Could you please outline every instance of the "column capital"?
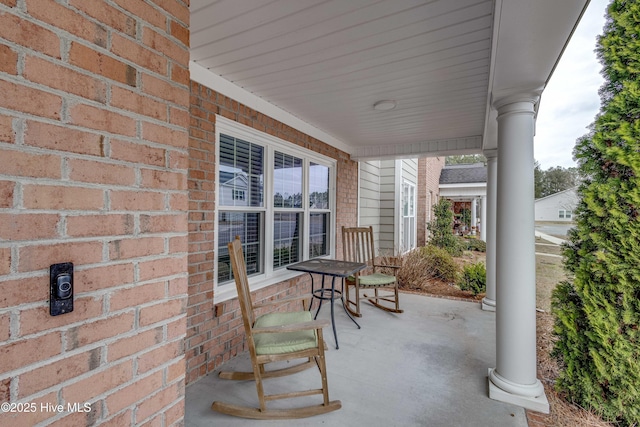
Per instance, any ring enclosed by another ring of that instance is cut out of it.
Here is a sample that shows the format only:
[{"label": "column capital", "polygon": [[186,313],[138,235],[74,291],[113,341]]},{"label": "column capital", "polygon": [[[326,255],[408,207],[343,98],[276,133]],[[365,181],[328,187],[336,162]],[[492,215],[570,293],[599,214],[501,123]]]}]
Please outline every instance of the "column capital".
[{"label": "column capital", "polygon": [[487,149],[483,150],[483,154],[488,160],[490,159],[497,158],[498,154],[498,149],[496,148],[492,148],[494,149]]},{"label": "column capital", "polygon": [[543,88],[536,88],[536,89],[524,91],[518,93],[494,97],[493,96],[492,102],[492,106],[500,113],[506,107],[513,104],[527,103],[533,106],[539,102],[541,94],[542,94]]}]

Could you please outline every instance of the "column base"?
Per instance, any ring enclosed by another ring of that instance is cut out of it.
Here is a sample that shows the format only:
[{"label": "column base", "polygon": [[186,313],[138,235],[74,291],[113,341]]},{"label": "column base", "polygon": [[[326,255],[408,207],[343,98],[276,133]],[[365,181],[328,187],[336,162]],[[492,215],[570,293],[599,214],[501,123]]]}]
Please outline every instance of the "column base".
[{"label": "column base", "polygon": [[506,391],[493,383],[492,379],[496,374],[491,367],[489,370],[488,382],[489,386],[489,396],[491,399],[523,407],[535,411],[547,414],[550,412],[549,403],[542,385],[538,379],[536,384],[533,388],[541,388],[543,393],[538,396],[529,396],[516,394],[512,392]]},{"label": "column base", "polygon": [[483,298],[481,302],[481,306],[482,310],[487,311],[495,312],[496,310],[496,301],[486,297],[484,298]]}]

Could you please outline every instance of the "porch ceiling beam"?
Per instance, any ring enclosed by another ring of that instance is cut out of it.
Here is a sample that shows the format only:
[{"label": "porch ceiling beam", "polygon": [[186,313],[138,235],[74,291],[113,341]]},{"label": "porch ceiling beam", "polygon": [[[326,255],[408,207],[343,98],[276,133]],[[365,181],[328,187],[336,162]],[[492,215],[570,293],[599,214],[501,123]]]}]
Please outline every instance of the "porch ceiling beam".
[{"label": "porch ceiling beam", "polygon": [[475,136],[438,140],[401,144],[397,144],[392,141],[385,145],[365,146],[357,147],[352,154],[352,158],[359,161],[377,159],[401,159],[423,157],[435,157],[468,154],[477,154],[482,152],[482,137],[478,135]]}]

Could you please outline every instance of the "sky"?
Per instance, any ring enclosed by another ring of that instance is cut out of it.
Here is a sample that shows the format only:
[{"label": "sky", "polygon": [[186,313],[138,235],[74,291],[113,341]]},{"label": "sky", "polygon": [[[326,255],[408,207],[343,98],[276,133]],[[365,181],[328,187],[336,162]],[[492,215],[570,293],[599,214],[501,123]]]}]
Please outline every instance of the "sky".
[{"label": "sky", "polygon": [[557,166],[568,167],[577,166],[572,155],[576,139],[586,134],[600,107],[598,91],[604,80],[600,74],[601,68],[595,53],[596,37],[601,34],[605,21],[604,16],[609,0],[591,0],[589,5],[542,95],[536,122],[536,134],[534,138],[534,156],[544,170]]}]

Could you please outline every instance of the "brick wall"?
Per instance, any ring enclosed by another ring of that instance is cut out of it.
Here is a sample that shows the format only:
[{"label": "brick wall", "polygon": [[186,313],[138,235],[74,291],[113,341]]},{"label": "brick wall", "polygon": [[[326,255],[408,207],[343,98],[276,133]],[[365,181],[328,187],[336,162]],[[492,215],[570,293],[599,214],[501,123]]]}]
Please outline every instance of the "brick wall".
[{"label": "brick wall", "polygon": [[431,157],[429,158],[422,158],[418,160],[418,184],[417,195],[418,201],[417,222],[417,246],[424,246],[428,240],[428,232],[427,225],[429,218],[433,218],[433,206],[437,203],[439,195],[439,182],[441,171],[445,163],[445,157]]},{"label": "brick wall", "polygon": [[[188,48],[189,26],[188,0],[149,1],[145,0],[0,0],[0,402],[28,404],[29,413],[0,413],[0,425],[30,426],[40,422],[49,425],[181,425],[184,412],[185,337],[187,278],[187,192],[189,96]],[[73,261],[75,269],[75,311],[55,317],[49,316],[49,264]],[[45,410],[60,405],[90,403],[90,412]]]},{"label": "brick wall", "polygon": [[[215,250],[214,245],[215,221],[214,215],[216,162],[215,155],[215,115],[217,114],[280,138],[291,143],[320,153],[337,160],[337,199],[336,220],[338,229],[343,224],[357,224],[357,163],[350,160],[348,155],[324,143],[197,83],[191,82],[191,121],[189,147],[189,292],[187,319],[187,337],[185,344],[187,363],[187,382],[192,382],[214,370],[223,362],[246,350],[241,315],[237,299],[217,303],[213,291]],[[264,288],[253,294],[254,302],[269,298],[276,298],[308,292],[310,283],[307,274],[295,279]],[[339,239],[336,234],[338,255],[342,253]]]}]

